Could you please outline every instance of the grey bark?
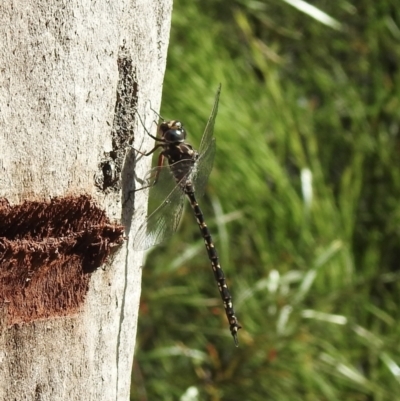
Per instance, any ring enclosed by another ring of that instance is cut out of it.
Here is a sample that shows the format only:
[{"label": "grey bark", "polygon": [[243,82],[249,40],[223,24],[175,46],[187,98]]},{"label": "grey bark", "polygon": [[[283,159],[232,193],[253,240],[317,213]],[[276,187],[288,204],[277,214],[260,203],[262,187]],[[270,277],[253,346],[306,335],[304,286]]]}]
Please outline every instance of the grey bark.
[{"label": "grey bark", "polygon": [[[132,61],[134,79],[138,91],[134,94],[135,105],[143,120],[150,100],[153,110],[159,108],[169,35],[172,0],[73,1],[69,2],[16,0],[0,3],[0,195],[15,205],[27,200],[43,201],[59,196],[86,194],[92,196],[112,220],[121,222],[127,227],[129,238],[106,265],[92,273],[88,293],[80,312],[74,315],[10,326],[4,323],[0,328],[0,400],[97,400],[129,400],[130,376],[134,350],[140,293],[142,254],[133,252],[131,244],[135,230],[145,217],[146,194],[138,193],[133,209],[131,199],[124,203],[128,191],[102,191],[94,185],[100,162],[113,147],[111,133],[115,119],[118,86],[121,78],[118,69],[118,59],[124,57]],[[135,119],[132,131],[135,137],[135,147],[148,150],[151,146],[140,122]],[[134,177],[132,155],[126,159],[121,185],[130,187]],[[149,161],[143,159],[136,170],[137,176],[147,170]]]}]

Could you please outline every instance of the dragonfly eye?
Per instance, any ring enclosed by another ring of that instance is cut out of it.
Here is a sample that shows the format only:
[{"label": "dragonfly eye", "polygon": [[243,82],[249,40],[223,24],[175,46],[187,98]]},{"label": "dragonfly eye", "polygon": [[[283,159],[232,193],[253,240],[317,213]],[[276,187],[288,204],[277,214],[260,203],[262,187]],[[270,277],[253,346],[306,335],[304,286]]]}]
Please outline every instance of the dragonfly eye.
[{"label": "dragonfly eye", "polygon": [[165,122],[160,125],[160,130],[162,134],[163,139],[168,142],[172,143],[177,142],[182,142],[185,140],[186,136],[186,132],[181,122],[179,121],[168,121],[170,122]]},{"label": "dragonfly eye", "polygon": [[164,133],[164,139],[168,142],[174,143],[175,142],[181,142],[185,140],[186,134],[185,130],[181,129],[174,130],[176,129],[171,129]]}]

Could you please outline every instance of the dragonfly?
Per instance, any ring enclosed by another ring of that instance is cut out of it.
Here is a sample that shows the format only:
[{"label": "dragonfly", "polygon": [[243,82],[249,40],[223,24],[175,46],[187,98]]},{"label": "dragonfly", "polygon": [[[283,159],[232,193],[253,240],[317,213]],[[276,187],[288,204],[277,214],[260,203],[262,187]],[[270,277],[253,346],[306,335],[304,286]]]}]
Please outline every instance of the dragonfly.
[{"label": "dragonfly", "polygon": [[[160,150],[157,166],[149,172],[151,183],[138,190],[150,187],[149,199],[155,199],[158,205],[139,229],[134,239],[134,249],[147,249],[163,241],[174,233],[177,229],[183,213],[185,195],[189,201],[201,233],[224,306],[230,329],[235,345],[238,346],[238,330],[241,329],[234,311],[232,300],[211,234],[206,224],[203,213],[197,201],[204,193],[208,178],[212,168],[217,144],[213,135],[221,89],[220,84],[215,97],[214,104],[200,143],[199,151],[195,150],[186,140],[186,131],[181,121],[177,120],[162,121],[158,128],[158,136],[153,136],[146,130],[147,134],[157,142],[149,152],[141,154],[148,156],[152,155],[155,151]],[[167,159],[168,165],[163,165]]]}]

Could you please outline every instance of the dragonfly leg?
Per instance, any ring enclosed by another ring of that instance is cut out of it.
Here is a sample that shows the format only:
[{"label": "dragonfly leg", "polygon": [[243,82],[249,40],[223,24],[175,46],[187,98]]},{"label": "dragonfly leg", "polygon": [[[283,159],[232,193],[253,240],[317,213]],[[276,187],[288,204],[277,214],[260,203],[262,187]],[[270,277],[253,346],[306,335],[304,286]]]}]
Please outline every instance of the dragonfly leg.
[{"label": "dragonfly leg", "polygon": [[[151,100],[149,98],[149,100],[145,102],[147,103],[148,102],[150,106],[150,109],[160,120],[165,121],[165,119],[156,111],[152,108]],[[158,122],[154,121],[157,126],[158,124]]]},{"label": "dragonfly leg", "polygon": [[[149,184],[140,188],[135,190],[134,192],[137,192],[151,187],[155,185],[157,183],[160,173],[162,165],[163,167],[164,159],[164,155],[162,152],[159,154],[158,161],[156,171],[156,172],[153,177],[154,177],[154,180]],[[153,178],[151,177],[147,180],[149,181]],[[149,152],[146,156],[150,154]],[[153,148],[153,150],[152,153],[154,150]]]},{"label": "dragonfly leg", "polygon": [[[136,110],[136,113],[147,135],[148,135],[152,138],[156,140],[158,140],[160,139],[155,136],[154,136],[151,134],[150,133],[147,129],[139,113]],[[157,112],[156,114],[158,114]],[[151,106],[151,103],[150,104]]]},{"label": "dragonfly leg", "polygon": [[[154,176],[154,180],[155,181],[151,182],[151,176],[147,181],[149,182],[150,181],[151,183],[140,188],[130,191],[129,190],[128,196],[124,204],[129,200],[130,200],[132,194],[145,189],[149,188],[153,186],[157,183],[159,176],[161,170],[159,169],[162,167],[164,160],[164,156],[162,152],[159,155],[158,159],[158,163],[156,172]],[[132,149],[133,149],[139,153],[144,156],[147,156],[151,154],[158,148],[162,146],[161,144],[158,144],[150,151],[146,153],[139,151],[136,149],[132,147]],[[137,178],[138,182],[142,181]]]},{"label": "dragonfly leg", "polygon": [[157,149],[163,146],[162,144],[157,144],[153,149],[148,152],[143,152],[135,148],[131,145],[129,145],[130,147],[138,153],[142,155],[143,156],[148,156],[155,152]]}]

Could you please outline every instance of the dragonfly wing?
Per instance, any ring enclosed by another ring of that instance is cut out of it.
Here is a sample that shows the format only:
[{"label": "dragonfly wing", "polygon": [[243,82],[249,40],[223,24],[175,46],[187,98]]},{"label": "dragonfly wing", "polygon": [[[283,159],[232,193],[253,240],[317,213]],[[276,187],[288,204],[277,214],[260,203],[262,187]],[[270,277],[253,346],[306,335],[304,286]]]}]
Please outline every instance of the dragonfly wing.
[{"label": "dragonfly wing", "polygon": [[176,186],[167,197],[148,217],[146,221],[139,229],[134,239],[134,249],[139,250],[145,250],[153,246],[162,242],[171,236],[177,229],[183,212],[184,202],[184,194],[179,186]]},{"label": "dragonfly wing", "polygon": [[221,86],[220,84],[216,93],[213,107],[209,118],[200,143],[199,152],[200,155],[204,153],[208,147],[210,143],[213,136],[215,121],[218,110],[219,99],[221,90]]},{"label": "dragonfly wing", "polygon": [[199,158],[193,173],[193,181],[195,190],[198,197],[201,197],[204,193],[205,189],[213,164],[216,148],[216,143],[214,135],[213,136],[216,116],[217,116],[219,100],[221,89],[221,85],[219,85],[215,98],[213,107],[200,143],[199,154]]},{"label": "dragonfly wing", "polygon": [[195,166],[192,178],[196,194],[199,198],[204,195],[205,190],[208,180],[208,178],[212,169],[216,150],[216,143],[215,138],[212,138],[210,143],[204,153],[200,155],[198,160]]},{"label": "dragonfly wing", "polygon": [[163,166],[159,168],[154,168],[149,171],[146,176],[146,183],[150,184],[154,181],[157,170],[159,173],[157,184],[150,186],[149,197],[148,216],[146,221],[139,229],[134,239],[134,249],[139,250],[144,250],[160,243],[171,236],[177,229],[183,212],[184,200],[185,196],[181,188],[176,182],[172,174],[169,166]]},{"label": "dragonfly wing", "polygon": [[[160,203],[168,197],[177,184],[171,173],[170,166],[166,165],[161,166],[153,168],[147,172],[145,178],[142,183],[144,188],[149,187],[149,215],[160,205]],[[155,183],[156,176],[158,181]]]}]

